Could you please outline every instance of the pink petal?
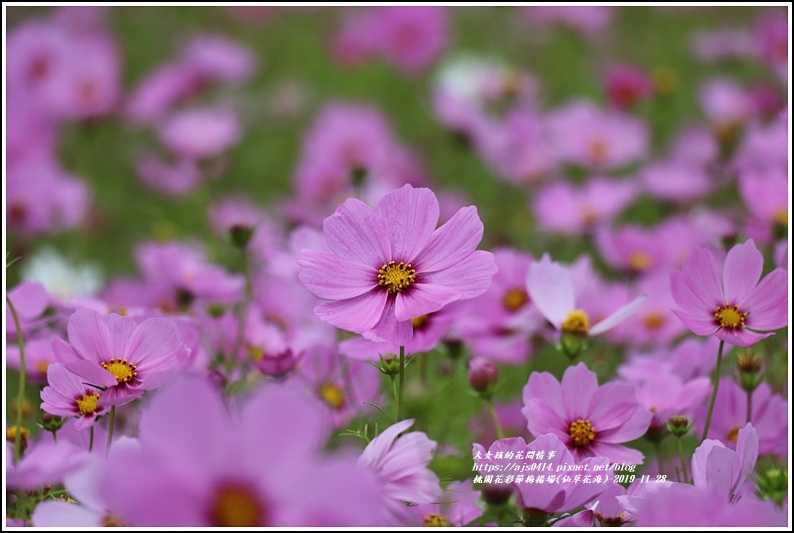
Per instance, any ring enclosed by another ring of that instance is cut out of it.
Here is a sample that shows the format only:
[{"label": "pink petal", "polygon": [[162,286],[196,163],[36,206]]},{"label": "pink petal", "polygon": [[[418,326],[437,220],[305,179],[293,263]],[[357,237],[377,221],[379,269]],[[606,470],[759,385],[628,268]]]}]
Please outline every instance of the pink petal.
[{"label": "pink petal", "polygon": [[694,452],[691,459],[691,473],[694,486],[704,489],[707,485],[707,460],[712,450],[718,447],[724,449],[725,447],[722,442],[712,439],[706,439],[700,444]]},{"label": "pink petal", "polygon": [[740,488],[748,477],[752,475],[758,458],[759,450],[759,442],[758,433],[749,422],[743,428],[739,430],[736,448],[736,452],[739,458],[741,473],[733,488],[733,494],[737,494]]},{"label": "pink petal", "polygon": [[414,189],[410,184],[406,185],[384,196],[377,205],[377,212],[384,222],[389,235],[391,245],[392,259],[398,261],[413,262],[417,255],[427,244],[438,223],[439,211],[439,205],[435,195],[430,189],[424,188]]},{"label": "pink petal", "polygon": [[103,513],[88,509],[78,504],[61,501],[44,501],[37,505],[31,517],[31,522],[34,527],[53,527],[57,528],[70,527],[100,527]]},{"label": "pink petal", "polygon": [[570,436],[565,430],[568,423],[562,418],[542,400],[538,399],[527,400],[521,411],[527,421],[527,427],[530,433],[536,437],[551,433],[555,435],[561,440],[567,440]]},{"label": "pink petal", "polygon": [[124,353],[124,358],[138,365],[139,372],[150,375],[175,368],[183,363],[185,354],[181,353],[185,346],[178,328],[175,323],[168,319],[160,317],[155,317],[146,320],[137,327],[129,340]]},{"label": "pink petal", "polygon": [[770,333],[762,334],[751,331],[747,329],[742,329],[732,330],[724,328],[720,328],[716,333],[716,336],[727,343],[741,347],[748,347],[770,336],[774,335],[774,333]]},{"label": "pink petal", "polygon": [[546,404],[563,422],[561,428],[565,425],[564,421],[567,417],[565,410],[561,385],[553,375],[547,372],[532,372],[527,383],[523,389],[522,396],[524,405],[528,405],[529,400],[538,400]]},{"label": "pink petal", "polygon": [[712,316],[697,316],[678,310],[672,309],[673,313],[694,333],[705,336],[713,334],[719,329]]},{"label": "pink petal", "polygon": [[132,318],[113,313],[106,316],[105,321],[109,328],[113,346],[113,350],[109,357],[116,358],[124,357],[128,342],[137,325],[136,321]]},{"label": "pink petal", "polygon": [[638,404],[636,409],[630,417],[617,427],[597,434],[597,440],[601,442],[610,443],[618,443],[630,441],[643,436],[647,431],[650,425],[652,418],[652,414],[641,405]]},{"label": "pink petal", "polygon": [[87,308],[78,308],[70,317],[67,328],[69,342],[83,359],[89,359],[97,363],[108,360],[114,356],[113,352],[114,348],[112,336],[109,328],[102,315],[95,311]]},{"label": "pink petal", "polygon": [[57,338],[52,340],[52,349],[57,361],[63,364],[66,364],[77,360],[81,360],[80,354],[78,354],[72,346],[62,339]]},{"label": "pink petal", "polygon": [[675,271],[670,274],[670,289],[671,295],[674,301],[681,309],[690,314],[710,314],[715,311],[717,305],[722,305],[722,302],[712,302],[707,304],[697,292],[697,291],[691,288],[684,274],[680,271]]},{"label": "pink petal", "polygon": [[648,294],[644,294],[637,297],[627,304],[623,306],[595,325],[589,331],[589,335],[593,336],[603,333],[616,326],[634,314],[644,305],[648,298]]},{"label": "pink petal", "polygon": [[711,252],[701,247],[694,247],[687,260],[683,263],[681,271],[688,286],[692,289],[695,296],[699,298],[705,308],[712,309],[721,304],[725,304],[717,260]]},{"label": "pink petal", "polygon": [[635,390],[633,385],[610,382],[599,388],[593,395],[588,409],[590,413],[588,418],[598,432],[615,429],[627,421],[640,406],[636,401]]},{"label": "pink petal", "polygon": [[404,346],[413,338],[413,328],[410,320],[402,321],[398,321],[395,316],[396,310],[396,299],[392,298],[388,298],[381,317],[377,324],[370,330],[363,333],[364,338],[376,342],[385,342],[394,344],[398,346]]},{"label": "pink petal", "polygon": [[415,283],[405,292],[396,294],[395,315],[396,321],[404,321],[437,311],[446,305],[460,298],[460,292],[450,288],[440,285],[421,283]]},{"label": "pink petal", "polygon": [[[35,318],[43,313],[49,304],[50,298],[43,286],[36,282],[24,281],[8,292],[8,297],[11,301],[22,323],[28,320]],[[13,318],[11,324],[13,328]]]},{"label": "pink petal", "polygon": [[766,276],[746,297],[745,301],[739,302],[739,306],[742,311],[749,312],[747,319],[747,327],[763,331],[769,331],[778,329],[788,325],[788,275],[783,269],[777,268]]},{"label": "pink petal", "polygon": [[598,382],[595,373],[589,370],[585,364],[581,362],[574,366],[570,367],[564,372],[561,385],[564,403],[566,407],[566,411],[571,421],[578,419],[588,419],[590,415],[589,408],[593,397],[598,389]]},{"label": "pink petal", "polygon": [[493,253],[477,250],[470,253],[460,254],[451,259],[446,267],[429,273],[424,271],[417,273],[418,282],[451,288],[458,292],[462,300],[473,298],[482,294],[491,286],[492,279],[497,271]]},{"label": "pink petal", "polygon": [[454,262],[451,258],[457,258],[461,253],[474,251],[482,239],[483,231],[483,224],[479,217],[475,206],[469,206],[460,209],[445,224],[434,231],[427,245],[416,257],[414,264],[418,271],[430,272],[447,268]]},{"label": "pink petal", "polygon": [[325,219],[323,225],[325,238],[330,249],[339,256],[356,260],[361,263],[378,268],[392,259],[388,233],[380,217],[368,206],[359,200],[350,198],[337,208],[334,214]]},{"label": "pink petal", "polygon": [[723,283],[725,302],[731,304],[738,304],[744,301],[746,296],[757,284],[763,269],[763,256],[757,249],[752,238],[743,244],[734,246],[727,254],[723,269]]},{"label": "pink petal", "polygon": [[527,291],[533,303],[544,317],[559,330],[569,313],[575,309],[575,296],[574,285],[568,270],[560,264],[551,261],[548,254],[544,254],[540,262],[531,263],[527,278]]},{"label": "pink petal", "polygon": [[372,266],[349,260],[334,254],[312,250],[303,250],[301,255],[297,262],[301,267],[298,277],[305,287],[318,297],[331,300],[337,300],[351,298],[358,296],[372,289],[377,283],[377,270]]},{"label": "pink petal", "polygon": [[708,455],[706,461],[706,483],[708,487],[715,489],[729,497],[732,488],[735,482],[741,474],[738,455],[732,450],[723,447],[715,446]]},{"label": "pink petal", "polygon": [[386,306],[388,292],[378,287],[357,297],[336,301],[323,303],[315,308],[315,314],[322,320],[336,327],[357,333],[361,333],[374,327],[380,320]]},{"label": "pink petal", "polygon": [[85,383],[105,387],[112,387],[117,386],[118,382],[111,372],[105,369],[95,362],[83,360],[77,360],[65,365],[67,370],[81,377]]}]

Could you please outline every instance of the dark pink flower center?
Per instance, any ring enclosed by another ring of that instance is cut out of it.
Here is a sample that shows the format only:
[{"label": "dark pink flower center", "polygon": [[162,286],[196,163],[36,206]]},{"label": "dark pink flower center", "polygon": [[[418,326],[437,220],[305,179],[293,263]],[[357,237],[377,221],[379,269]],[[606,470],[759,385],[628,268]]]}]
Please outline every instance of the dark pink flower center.
[{"label": "dark pink flower center", "polygon": [[416,271],[410,263],[390,261],[381,267],[378,273],[378,284],[387,289],[390,294],[406,291],[416,280]]},{"label": "dark pink flower center", "polygon": [[745,326],[746,317],[748,316],[748,312],[743,312],[735,305],[730,305],[726,304],[725,306],[717,306],[714,317],[720,327],[735,330],[744,328]]}]

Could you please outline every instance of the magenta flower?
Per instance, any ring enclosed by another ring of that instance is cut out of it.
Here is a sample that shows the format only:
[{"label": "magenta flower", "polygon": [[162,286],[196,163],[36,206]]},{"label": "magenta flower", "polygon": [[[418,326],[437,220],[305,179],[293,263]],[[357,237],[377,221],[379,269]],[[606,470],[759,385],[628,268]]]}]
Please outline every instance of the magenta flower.
[{"label": "magenta flower", "polygon": [[703,248],[694,248],[680,271],[673,272],[670,277],[672,296],[679,308],[673,311],[690,330],[699,335],[713,335],[730,344],[746,347],[774,334],[772,331],[786,326],[788,309],[787,273],[778,267],[759,282],[763,267],[763,256],[756,248],[755,244],[751,238],[746,243],[734,246],[728,253],[722,266],[712,253]]},{"label": "magenta flower", "polygon": [[263,388],[236,410],[233,403],[227,405],[207,380],[183,378],[176,381],[154,398],[142,415],[140,423],[140,449],[120,449],[111,454],[98,482],[106,504],[124,524],[132,526],[260,527],[265,526],[364,526],[376,523],[382,503],[382,493],[374,475],[356,467],[353,453],[326,457],[319,452],[327,430],[322,409],[302,392],[288,387]]},{"label": "magenta flower", "polygon": [[93,425],[97,419],[108,411],[107,407],[99,403],[101,392],[98,388],[85,384],[85,379],[68,371],[62,364],[52,364],[48,366],[47,376],[49,385],[42,390],[41,395],[43,402],[41,407],[45,412],[55,415],[65,417],[74,416],[78,418],[75,424],[76,429],[81,430]]},{"label": "magenta flower", "polygon": [[176,325],[168,319],[156,317],[148,319],[139,324],[132,318],[113,314],[103,316],[87,308],[80,308],[70,317],[67,330],[69,343],[59,339],[53,340],[53,349],[58,360],[70,371],[94,385],[108,388],[102,396],[103,404],[117,405],[129,402],[142,395],[144,391],[158,388],[166,384],[186,364],[190,351],[185,345]]},{"label": "magenta flower", "polygon": [[[768,383],[762,382],[752,393],[750,420],[758,435],[760,455],[771,454],[784,458],[788,455],[789,422],[787,401],[781,396],[774,393]],[[719,440],[729,448],[737,449],[739,432],[744,427],[747,420],[747,393],[729,377],[725,376],[721,379],[707,438]],[[704,423],[706,409],[704,405],[694,420],[696,428],[701,433]]]},{"label": "magenta flower", "polygon": [[694,453],[691,462],[693,483],[696,487],[705,488],[709,487],[717,489],[722,492],[732,501],[736,501],[746,479],[752,475],[758,457],[759,443],[757,431],[748,422],[738,433],[735,451],[726,447],[721,441],[709,439],[704,440]]},{"label": "magenta flower", "polygon": [[611,67],[606,75],[605,88],[609,102],[618,109],[629,110],[638,104],[652,97],[654,91],[651,76],[636,67],[624,64]]},{"label": "magenta flower", "polygon": [[330,301],[320,304],[315,310],[317,316],[336,327],[357,333],[366,333],[371,340],[381,340],[404,344],[413,337],[411,319],[437,311],[449,303],[478,296],[487,289],[496,270],[493,254],[475,249],[482,237],[483,227],[474,206],[461,209],[444,225],[436,229],[439,213],[438,201],[431,190],[407,185],[385,196],[374,210],[359,200],[349,199],[324,221],[324,233],[331,253],[303,249],[298,262],[301,266],[300,281],[317,296]]},{"label": "magenta flower", "polygon": [[423,433],[414,431],[401,436],[399,435],[412,426],[415,420],[409,419],[394,424],[380,434],[369,443],[358,460],[358,465],[374,472],[380,480],[384,491],[385,515],[383,519],[390,525],[399,524],[410,520],[411,512],[403,502],[410,502],[416,504],[430,504],[437,501],[441,494],[438,477],[427,466],[437,445]]},{"label": "magenta flower", "polygon": [[179,156],[189,159],[202,159],[218,155],[237,143],[240,137],[240,127],[237,117],[231,109],[221,108],[196,108],[178,112],[169,117],[159,130],[159,137],[170,150]]},{"label": "magenta flower", "polygon": [[547,253],[539,262],[533,262],[530,267],[526,283],[529,295],[537,309],[558,331],[583,337],[598,335],[612,329],[637,311],[645,302],[647,295],[640,295],[591,327],[590,318],[582,308],[581,294],[583,291],[575,286],[573,271],[551,260]]},{"label": "magenta flower", "polygon": [[637,401],[634,385],[611,382],[599,387],[595,373],[591,372],[582,362],[565,370],[561,384],[548,372],[533,372],[523,392],[524,407],[522,411],[527,420],[529,431],[534,435],[554,434],[565,444],[578,461],[591,456],[608,457],[610,462],[622,462],[628,464],[637,464],[642,462],[644,454],[619,444],[641,437],[649,427],[652,415]]}]

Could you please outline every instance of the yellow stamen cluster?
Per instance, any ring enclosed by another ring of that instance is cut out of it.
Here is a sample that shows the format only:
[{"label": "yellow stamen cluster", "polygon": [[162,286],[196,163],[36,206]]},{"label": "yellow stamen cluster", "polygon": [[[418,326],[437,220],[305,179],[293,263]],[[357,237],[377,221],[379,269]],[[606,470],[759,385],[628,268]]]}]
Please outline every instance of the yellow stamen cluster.
[{"label": "yellow stamen cluster", "polygon": [[645,252],[640,251],[636,251],[629,254],[628,261],[628,265],[631,270],[635,272],[641,272],[647,269],[651,264],[651,259],[649,255]]},{"label": "yellow stamen cluster", "polygon": [[644,320],[644,324],[647,329],[653,331],[660,329],[664,325],[665,321],[665,317],[661,314],[657,312],[650,312],[645,316]]},{"label": "yellow stamen cluster", "polygon": [[517,311],[526,305],[529,301],[529,297],[525,289],[521,288],[513,288],[508,291],[503,298],[503,305],[505,309],[511,312]]},{"label": "yellow stamen cluster", "polygon": [[730,429],[726,436],[727,440],[731,442],[736,443],[738,440],[738,435],[740,428],[741,427],[737,425]]},{"label": "yellow stamen cluster", "polygon": [[573,445],[577,447],[587,447],[595,438],[596,434],[595,429],[592,425],[589,420],[578,419],[570,424],[569,432]]},{"label": "yellow stamen cluster", "polygon": [[390,294],[404,291],[416,281],[416,271],[410,263],[390,261],[381,267],[378,273],[378,284],[387,289]]},{"label": "yellow stamen cluster", "polygon": [[249,488],[241,485],[231,484],[219,488],[215,494],[214,499],[210,502],[209,515],[211,525],[217,527],[254,527],[266,525],[266,511],[259,499]]},{"label": "yellow stamen cluster", "polygon": [[714,317],[720,327],[734,330],[744,328],[746,319],[748,313],[739,310],[738,306],[725,304],[725,306],[717,306]]},{"label": "yellow stamen cluster", "polygon": [[429,320],[429,314],[425,314],[412,318],[411,321],[412,327],[416,330],[420,330],[424,328],[428,324]]},{"label": "yellow stamen cluster", "polygon": [[76,401],[77,407],[81,415],[85,416],[93,414],[98,408],[98,401],[100,396],[98,392],[94,392],[89,394],[84,392],[83,396]]},{"label": "yellow stamen cluster", "polygon": [[425,527],[450,527],[451,524],[443,515],[435,513],[431,513],[424,518],[423,525]]},{"label": "yellow stamen cluster", "polygon": [[603,163],[606,158],[608,154],[609,148],[608,144],[603,139],[599,138],[594,138],[590,143],[588,147],[589,149],[589,154],[593,163],[598,164]]},{"label": "yellow stamen cluster", "polygon": [[107,512],[101,519],[100,522],[103,527],[125,527],[124,523],[119,516],[111,512]]},{"label": "yellow stamen cluster", "polygon": [[125,359],[120,359],[112,358],[107,362],[102,362],[101,366],[113,374],[119,385],[129,383],[137,378],[137,365],[129,362]]},{"label": "yellow stamen cluster", "polygon": [[328,405],[335,410],[341,410],[346,404],[346,399],[344,391],[336,385],[329,383],[325,383],[320,386],[319,391],[320,396],[325,402]]},{"label": "yellow stamen cluster", "polygon": [[561,327],[562,331],[582,336],[586,336],[589,330],[589,321],[586,314],[583,310],[577,309],[570,312],[568,316],[563,323]]}]

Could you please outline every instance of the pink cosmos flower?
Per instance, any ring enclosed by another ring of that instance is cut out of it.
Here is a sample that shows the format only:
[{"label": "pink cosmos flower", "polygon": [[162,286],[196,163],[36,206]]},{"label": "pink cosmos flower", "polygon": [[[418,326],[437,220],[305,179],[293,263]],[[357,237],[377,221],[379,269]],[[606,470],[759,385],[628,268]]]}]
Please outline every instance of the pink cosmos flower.
[{"label": "pink cosmos flower", "polygon": [[687,201],[697,199],[711,192],[715,184],[704,168],[685,161],[672,159],[657,161],[645,166],[640,172],[640,178],[646,189],[651,195],[662,200],[675,201]]},{"label": "pink cosmos flower", "polygon": [[747,478],[752,476],[758,456],[759,444],[757,431],[748,422],[738,433],[735,451],[726,447],[720,440],[705,439],[695,451],[692,457],[691,466],[692,478],[695,486],[702,488],[715,488],[724,493],[730,501],[737,501],[742,488]]},{"label": "pink cosmos flower", "polygon": [[661,429],[670,417],[677,415],[693,416],[696,409],[702,405],[711,389],[711,380],[706,377],[697,377],[686,381],[668,370],[659,372],[651,376],[647,376],[643,379],[628,380],[628,382],[635,385],[637,399],[653,416],[649,427],[654,430]]},{"label": "pink cosmos flower", "polygon": [[[750,421],[758,435],[760,455],[771,454],[785,458],[788,454],[789,425],[787,401],[780,395],[774,394],[768,383],[762,382],[752,394]],[[726,376],[721,379],[707,438],[719,440],[729,448],[737,449],[739,431],[745,426],[747,419],[747,393],[735,381]],[[698,432],[702,431],[705,420],[706,407],[702,406],[695,419],[695,425]]]},{"label": "pink cosmos flower", "polygon": [[565,370],[561,384],[548,372],[533,372],[523,392],[524,407],[522,411],[528,422],[528,429],[534,435],[552,433],[561,440],[577,460],[595,456],[608,458],[611,463],[620,462],[631,464],[642,463],[644,454],[619,444],[641,437],[649,427],[652,415],[637,401],[634,385],[611,382],[599,387],[595,373],[591,372],[582,362]]},{"label": "pink cosmos flower", "polygon": [[712,78],[702,84],[699,90],[699,98],[700,104],[706,116],[719,126],[727,126],[741,124],[753,117],[754,106],[748,91],[736,82],[727,78]]},{"label": "pink cosmos flower", "polygon": [[300,281],[315,295],[328,301],[318,306],[314,311],[321,319],[341,329],[367,334],[370,339],[393,342],[403,345],[413,337],[411,319],[434,312],[455,301],[476,297],[487,289],[496,270],[493,254],[475,249],[482,237],[483,227],[474,205],[460,210],[445,224],[436,230],[439,213],[438,201],[432,191],[405,186],[386,195],[374,210],[359,200],[349,199],[324,221],[324,233],[331,253],[304,249],[298,261],[301,266]]},{"label": "pink cosmos flower", "polygon": [[138,157],[135,165],[138,176],[143,183],[151,189],[170,196],[178,197],[187,194],[199,185],[204,179],[196,160],[184,157],[178,159],[172,163],[163,161],[160,157],[152,153],[144,153]]},{"label": "pink cosmos flower", "polygon": [[374,475],[356,467],[352,453],[326,457],[319,452],[327,431],[322,409],[302,392],[289,387],[264,387],[240,407],[226,404],[207,379],[181,378],[162,391],[146,408],[140,422],[140,449],[125,449],[111,454],[98,482],[108,508],[113,510],[124,524],[132,526],[227,526],[231,527],[266,526],[362,526],[376,523],[381,506],[382,494]]},{"label": "pink cosmos flower", "polygon": [[533,196],[532,209],[541,227],[549,231],[571,234],[583,233],[593,229],[596,225],[609,222],[627,207],[638,194],[638,187],[631,181],[610,179],[602,177],[590,178],[584,185],[578,187],[564,181],[556,181],[543,188]]},{"label": "pink cosmos flower", "polygon": [[41,407],[45,412],[55,415],[65,417],[76,416],[77,420],[75,426],[79,431],[93,425],[97,419],[108,411],[107,406],[98,404],[101,393],[100,389],[85,384],[85,379],[69,371],[62,364],[52,364],[48,366],[47,376],[49,385],[42,390],[41,395],[43,402]]},{"label": "pink cosmos flower", "polygon": [[761,57],[768,63],[783,82],[787,82],[789,77],[789,45],[790,41],[788,24],[788,20],[785,13],[773,12],[761,18],[754,29],[754,37],[756,48]]},{"label": "pink cosmos flower", "polygon": [[606,490],[598,496],[596,501],[586,509],[569,517],[565,517],[553,523],[553,527],[594,527],[598,526],[605,527],[620,527],[634,520],[636,516],[622,500],[628,495],[633,495],[637,490],[638,484],[634,483],[627,489],[615,482],[610,484]]},{"label": "pink cosmos flower", "polygon": [[194,70],[191,66],[180,63],[167,63],[157,68],[138,83],[127,99],[125,107],[126,118],[137,123],[150,123],[158,120],[177,102],[184,99],[191,93],[201,88],[194,75]]},{"label": "pink cosmos flower", "polygon": [[788,227],[789,219],[789,210],[788,193],[789,179],[786,167],[779,167],[765,171],[753,168],[740,172],[738,182],[740,194],[750,213],[770,229],[775,226]]},{"label": "pink cosmos flower", "polygon": [[697,377],[708,376],[713,370],[716,364],[714,356],[718,348],[719,340],[713,337],[703,339],[693,338],[688,338],[671,348],[667,347],[659,348],[648,354],[630,353],[629,360],[618,368],[618,375],[628,381],[639,382],[651,379],[658,373],[671,373],[686,381]]},{"label": "pink cosmos flower", "polygon": [[385,501],[382,518],[386,525],[395,525],[410,521],[411,512],[404,502],[410,502],[416,504],[431,504],[436,502],[441,495],[438,477],[427,466],[438,443],[429,439],[424,433],[415,431],[399,436],[414,424],[414,420],[408,419],[394,424],[372,440],[367,446],[358,460],[357,465],[374,472],[383,486]]},{"label": "pink cosmos flower", "polygon": [[644,156],[647,148],[649,135],[646,124],[635,118],[614,110],[604,110],[587,101],[575,101],[550,113],[547,118],[551,144],[561,160],[588,168],[609,169],[620,167]]},{"label": "pink cosmos flower", "polygon": [[731,344],[747,347],[775,333],[770,332],[786,326],[788,309],[787,278],[786,272],[778,268],[759,281],[763,267],[763,256],[756,248],[755,244],[751,238],[743,244],[734,246],[728,253],[722,266],[713,254],[706,249],[695,247],[680,271],[673,272],[670,277],[672,296],[679,308],[673,311],[689,329],[699,335],[715,335],[720,339]]},{"label": "pink cosmos flower", "polygon": [[217,108],[198,108],[181,111],[171,116],[162,126],[159,130],[159,137],[169,149],[179,156],[191,159],[202,159],[215,156],[223,152],[236,143],[240,137],[240,127],[235,113],[231,109]]},{"label": "pink cosmos flower", "polygon": [[745,29],[725,27],[696,32],[693,36],[691,43],[696,57],[703,62],[713,62],[737,58],[745,58],[751,56],[754,51],[754,45],[751,33]]},{"label": "pink cosmos flower", "polygon": [[253,73],[256,61],[254,54],[248,49],[221,35],[206,34],[197,36],[187,43],[182,53],[182,63],[193,70],[200,77],[209,80],[215,80],[227,82],[242,82],[250,78]]},{"label": "pink cosmos flower", "polygon": [[613,19],[615,8],[606,6],[558,6],[534,6],[523,8],[523,12],[527,20],[535,24],[544,26],[551,25],[557,25],[575,30],[587,35],[593,35],[607,28]]},{"label": "pink cosmos flower", "polygon": [[[27,335],[41,323],[39,319],[50,304],[50,297],[40,283],[29,281],[23,281],[8,292],[8,297],[13,305],[20,323],[23,335]],[[9,304],[5,303],[6,321],[6,338],[10,340],[18,336],[16,325]]]},{"label": "pink cosmos flower", "polygon": [[[112,314],[104,316],[88,308],[78,308],[68,322],[68,343],[60,339],[53,340],[53,349],[58,360],[68,370],[80,376],[93,385],[108,388],[102,395],[102,404],[117,405],[129,402],[142,395],[144,391],[159,388],[171,380],[186,363],[190,352],[184,344],[177,326],[170,320],[158,317],[148,319],[138,324],[133,318]],[[88,399],[84,399],[85,405],[89,406]]]},{"label": "pink cosmos flower", "polygon": [[591,327],[590,318],[582,308],[581,295],[582,291],[577,289],[571,269],[552,261],[545,253],[540,262],[533,262],[530,267],[526,282],[527,291],[532,301],[541,314],[559,331],[580,336],[595,336],[612,329],[633,314],[645,303],[647,295],[640,295]]}]

